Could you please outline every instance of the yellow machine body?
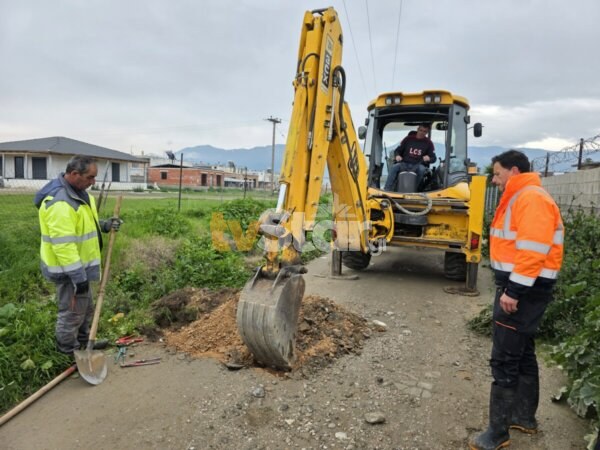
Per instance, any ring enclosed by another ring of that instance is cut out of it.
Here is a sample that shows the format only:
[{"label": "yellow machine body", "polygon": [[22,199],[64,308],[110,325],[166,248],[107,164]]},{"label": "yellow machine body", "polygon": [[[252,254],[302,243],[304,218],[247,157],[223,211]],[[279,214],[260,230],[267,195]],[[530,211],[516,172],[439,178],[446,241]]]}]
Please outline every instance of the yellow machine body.
[{"label": "yellow machine body", "polygon": [[[276,211],[263,214],[259,221],[259,231],[265,241],[265,262],[242,292],[237,313],[238,331],[258,362],[281,369],[292,369],[295,359],[295,336],[299,311],[304,291],[303,267],[300,257],[307,232],[314,229],[326,166],[333,195],[334,247],[342,256],[343,265],[357,270],[366,269],[372,254],[388,245],[433,248],[446,252],[452,279],[466,279],[467,288],[474,289],[480,257],[485,185],[485,177],[474,176],[467,171],[470,162],[466,156],[466,140],[469,104],[466,99],[443,90],[433,90],[416,93],[393,92],[381,94],[367,108],[366,127],[360,127],[357,136],[348,106],[344,100],[346,76],[341,64],[343,39],[339,18],[333,7],[304,13],[294,85],[293,108],[279,184],[279,195]],[[422,122],[428,123],[445,143],[444,162],[432,169],[425,187],[418,192],[384,191],[381,186],[390,157],[385,140],[416,126]],[[361,150],[358,134],[365,143]]]}]

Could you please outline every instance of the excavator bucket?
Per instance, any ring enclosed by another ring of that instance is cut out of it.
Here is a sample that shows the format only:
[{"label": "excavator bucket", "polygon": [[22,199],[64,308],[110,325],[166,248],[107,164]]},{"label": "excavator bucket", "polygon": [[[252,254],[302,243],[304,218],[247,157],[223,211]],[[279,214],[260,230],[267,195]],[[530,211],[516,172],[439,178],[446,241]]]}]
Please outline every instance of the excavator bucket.
[{"label": "excavator bucket", "polygon": [[237,326],[242,339],[259,363],[284,370],[290,370],[295,360],[295,340],[298,321],[299,311],[305,288],[305,282],[302,275],[296,274],[281,279],[273,280],[262,278],[258,272],[256,277],[247,283],[241,294],[237,310]]}]

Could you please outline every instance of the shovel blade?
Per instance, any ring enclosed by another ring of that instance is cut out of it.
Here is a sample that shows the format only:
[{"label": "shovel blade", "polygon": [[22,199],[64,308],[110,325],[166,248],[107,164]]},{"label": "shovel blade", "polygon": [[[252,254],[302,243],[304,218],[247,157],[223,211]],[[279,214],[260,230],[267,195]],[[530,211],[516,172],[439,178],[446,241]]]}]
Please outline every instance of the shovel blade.
[{"label": "shovel blade", "polygon": [[84,380],[93,385],[97,385],[103,382],[108,373],[106,359],[104,353],[101,351],[87,350],[76,350],[74,353],[75,360],[79,374]]}]

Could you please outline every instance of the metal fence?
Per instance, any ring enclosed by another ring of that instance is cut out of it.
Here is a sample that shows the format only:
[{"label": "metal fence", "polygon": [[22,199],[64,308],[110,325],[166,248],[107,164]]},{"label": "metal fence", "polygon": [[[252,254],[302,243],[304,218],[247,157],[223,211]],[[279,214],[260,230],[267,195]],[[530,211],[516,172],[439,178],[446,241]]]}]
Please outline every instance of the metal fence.
[{"label": "metal fence", "polygon": [[494,214],[500,198],[500,193],[498,187],[493,185],[488,185],[486,189],[485,202],[485,218],[490,219]]}]

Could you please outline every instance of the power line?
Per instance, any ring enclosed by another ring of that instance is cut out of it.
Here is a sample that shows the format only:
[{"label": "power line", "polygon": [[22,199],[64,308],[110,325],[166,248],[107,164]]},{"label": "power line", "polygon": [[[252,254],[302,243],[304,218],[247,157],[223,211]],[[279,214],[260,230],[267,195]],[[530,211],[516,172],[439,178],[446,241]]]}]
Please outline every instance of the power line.
[{"label": "power line", "polygon": [[379,92],[377,90],[376,73],[375,70],[374,55],[372,41],[370,22],[369,10],[368,5],[368,0],[365,0],[368,29],[369,41],[370,45],[371,59],[372,68],[374,85],[375,88],[375,92]]},{"label": "power line", "polygon": [[343,0],[343,5],[345,13],[349,31],[353,47],[356,61],[361,79],[365,95],[369,95],[366,86],[365,79],[363,75],[361,63],[358,54],[356,46],[356,41],[353,36],[352,29],[350,23],[349,15],[347,11],[346,6],[345,0]]},{"label": "power line", "polygon": [[[161,127],[156,127],[141,129],[126,129],[127,133],[134,134],[146,135],[157,134],[161,134],[179,130],[183,131],[187,130],[196,131],[211,130],[230,129],[234,126],[250,126],[258,123],[259,119],[247,120],[235,122],[228,122],[226,123],[222,121],[214,122],[207,122],[192,124],[167,126]],[[75,130],[72,132],[98,136],[109,136],[120,135],[125,132],[121,129],[117,129],[110,131],[97,132],[90,130]]]},{"label": "power line", "polygon": [[397,28],[396,39],[394,57],[393,73],[392,80],[392,90],[395,90],[394,85],[395,87],[395,77],[397,61],[398,52],[399,36],[400,27],[402,12],[403,0],[400,0],[399,11]]}]

